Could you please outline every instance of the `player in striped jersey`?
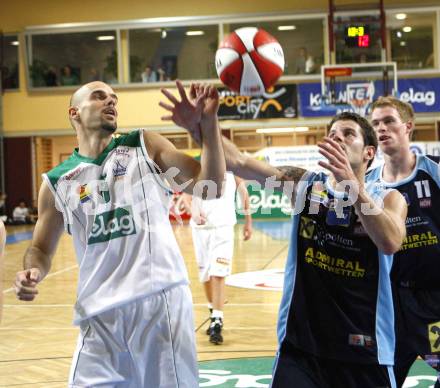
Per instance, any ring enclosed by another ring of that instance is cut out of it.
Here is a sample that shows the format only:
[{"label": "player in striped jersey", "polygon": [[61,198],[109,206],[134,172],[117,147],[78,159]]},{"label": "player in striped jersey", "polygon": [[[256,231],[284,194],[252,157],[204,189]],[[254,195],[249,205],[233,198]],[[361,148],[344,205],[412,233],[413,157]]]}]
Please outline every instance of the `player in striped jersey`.
[{"label": "player in striped jersey", "polygon": [[[371,122],[376,132],[380,148],[384,155],[384,164],[376,168],[367,175],[367,180],[380,183],[385,187],[399,190],[404,196],[408,205],[408,216],[406,220],[407,236],[400,250],[396,253],[391,275],[394,293],[396,322],[396,357],[395,370],[396,378],[399,388],[403,383],[411,366],[419,354],[433,367],[439,369],[440,365],[440,272],[439,268],[440,258],[440,194],[439,157],[415,154],[410,149],[410,141],[415,123],[414,111],[411,105],[394,97],[381,97],[372,104]],[[435,387],[440,387],[439,379]]]},{"label": "player in striped jersey", "polygon": [[[364,118],[352,113],[344,113],[335,117],[330,124],[329,136],[319,144],[320,151],[329,161],[319,163],[332,174],[328,175],[291,167],[287,172],[241,154],[234,144],[223,138],[227,168],[242,178],[256,180],[269,189],[279,188],[296,198],[290,247],[286,265],[284,288],[278,323],[279,351],[277,355],[272,388],[337,388],[341,387],[396,388],[393,372],[394,354],[394,323],[391,287],[389,274],[394,254],[399,248],[405,235],[406,202],[397,190],[384,191],[380,186],[364,184],[365,173],[375,154],[377,142],[372,126]],[[196,125],[189,119],[178,124],[190,130],[196,140],[200,140]],[[191,88],[193,99],[203,92],[204,86]],[[173,106],[169,111],[183,115],[185,106]],[[347,193],[346,185],[351,186]]]}]

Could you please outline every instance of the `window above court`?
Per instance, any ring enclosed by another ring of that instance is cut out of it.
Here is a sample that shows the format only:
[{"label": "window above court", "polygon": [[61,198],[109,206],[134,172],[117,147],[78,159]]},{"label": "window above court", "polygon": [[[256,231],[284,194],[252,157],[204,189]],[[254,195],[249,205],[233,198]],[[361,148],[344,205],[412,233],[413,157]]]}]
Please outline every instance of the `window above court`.
[{"label": "window above court", "polygon": [[[435,33],[440,27],[436,25],[437,20],[435,11],[425,12],[420,12],[400,10],[387,13],[387,33],[389,41],[389,49],[388,56],[397,63],[398,70],[415,70],[432,69],[438,67],[438,58],[439,54],[435,55],[435,43],[436,45]],[[437,39],[439,39],[438,35],[437,31]]]},{"label": "window above court", "polygon": [[27,52],[29,83],[31,88],[64,86],[65,87],[75,87],[84,83],[96,80],[102,80],[110,84],[118,84],[118,36],[116,30],[95,31],[56,33],[40,33],[27,35]]},{"label": "window above court", "polygon": [[[351,63],[396,61],[400,70],[440,69],[438,43],[435,31],[440,31],[440,7],[429,12],[428,8],[408,11],[406,20],[397,20],[393,10],[386,10],[386,33],[381,35],[380,13],[378,9],[350,12],[336,11],[333,25],[328,28],[327,13],[283,14],[216,15],[208,16],[155,18],[112,22],[65,24],[26,28],[26,56],[28,83],[30,88],[55,87],[72,87],[97,79],[122,86],[136,88],[157,87],[157,81],[170,82],[177,78],[186,81],[208,79],[218,81],[214,63],[216,50],[220,41],[224,36],[238,28],[251,26],[265,29],[281,43],[285,57],[284,80],[311,80],[319,78],[321,64],[342,64]],[[328,31],[332,26],[334,41],[329,41]]]},{"label": "window above court", "polygon": [[216,78],[216,74],[214,62],[216,50],[218,46],[219,24],[208,25],[168,26],[128,30],[129,54],[129,82],[134,83],[145,83],[170,81],[178,78],[184,80],[195,80]]},{"label": "window above court", "polygon": [[2,61],[0,62],[2,69],[2,89],[5,90],[14,89],[18,89],[19,85],[18,57],[19,42],[18,35],[0,35],[0,40],[1,48],[0,52],[3,56]]},{"label": "window above court", "polygon": [[243,15],[239,17],[226,16],[178,17],[144,19],[115,22],[64,24],[28,27],[25,32],[28,85],[31,89],[49,87],[72,87],[96,79],[119,85],[137,87],[154,86],[158,82],[172,81],[177,78],[184,80],[218,80],[215,68],[215,54],[221,39],[227,34],[240,27],[251,26],[263,28],[278,39],[284,50],[286,61],[285,76],[298,75],[304,77],[319,73],[320,65],[324,63],[325,52],[324,48],[326,19],[324,14],[317,13],[312,15],[281,15],[265,14]]}]

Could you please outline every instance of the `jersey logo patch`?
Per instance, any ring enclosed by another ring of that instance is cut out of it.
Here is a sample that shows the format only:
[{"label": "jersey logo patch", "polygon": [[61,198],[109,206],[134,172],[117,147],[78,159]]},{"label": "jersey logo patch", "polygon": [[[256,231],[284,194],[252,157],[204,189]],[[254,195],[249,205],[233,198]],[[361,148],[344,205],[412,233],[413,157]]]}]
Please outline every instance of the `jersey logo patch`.
[{"label": "jersey logo patch", "polygon": [[113,168],[113,176],[116,177],[121,177],[125,175],[127,171],[127,167],[126,167],[123,165],[122,165],[121,161],[117,159],[115,162],[115,166]]},{"label": "jersey logo patch", "polygon": [[128,236],[136,233],[135,223],[132,214],[131,206],[120,208],[118,208],[96,215],[92,229],[88,241],[89,245],[108,241],[112,239]]},{"label": "jersey logo patch", "polygon": [[428,325],[428,335],[431,346],[431,352],[440,352],[440,321]]},{"label": "jersey logo patch", "polygon": [[314,233],[315,225],[313,220],[309,218],[305,217],[301,217],[300,220],[300,229],[299,233],[301,237],[305,238],[310,239],[313,237]]},{"label": "jersey logo patch", "polygon": [[80,189],[80,194],[79,192],[80,198],[80,202],[83,203],[84,203],[90,200],[91,198],[91,192],[88,188],[87,185],[81,185],[79,191]]}]

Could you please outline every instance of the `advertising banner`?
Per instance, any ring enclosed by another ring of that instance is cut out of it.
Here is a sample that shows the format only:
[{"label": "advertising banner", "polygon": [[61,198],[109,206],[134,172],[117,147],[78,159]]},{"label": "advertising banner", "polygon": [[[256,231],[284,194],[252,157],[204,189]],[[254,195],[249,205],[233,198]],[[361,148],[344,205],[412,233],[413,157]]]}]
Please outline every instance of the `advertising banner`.
[{"label": "advertising banner", "polygon": [[297,88],[295,84],[289,85],[276,85],[270,92],[266,92],[263,96],[259,97],[243,96],[237,94],[228,89],[219,88],[220,98],[220,105],[218,115],[220,120],[262,119],[273,118],[293,118],[297,117]]},{"label": "advertising banner", "polygon": [[[412,104],[416,113],[436,112],[440,112],[440,78],[421,78],[419,79],[402,79],[398,80],[399,99]],[[299,101],[299,111],[301,116],[306,117],[313,117],[332,116],[343,111],[350,110],[350,107],[345,105],[338,106],[326,104],[321,94],[321,83],[309,83],[298,85]],[[362,81],[354,81],[352,82],[342,82],[336,85],[336,93],[338,99],[345,99],[350,90],[356,90],[356,85],[362,85]],[[374,81],[373,100],[383,95],[383,81]]]}]

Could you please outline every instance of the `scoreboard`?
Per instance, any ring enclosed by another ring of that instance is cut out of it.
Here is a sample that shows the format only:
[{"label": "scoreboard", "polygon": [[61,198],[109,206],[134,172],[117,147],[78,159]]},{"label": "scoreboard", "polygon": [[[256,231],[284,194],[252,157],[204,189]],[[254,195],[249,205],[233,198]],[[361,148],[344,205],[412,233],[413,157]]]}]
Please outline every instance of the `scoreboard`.
[{"label": "scoreboard", "polygon": [[366,48],[370,47],[370,40],[369,25],[349,25],[345,27],[345,42],[347,47],[353,47]]}]

